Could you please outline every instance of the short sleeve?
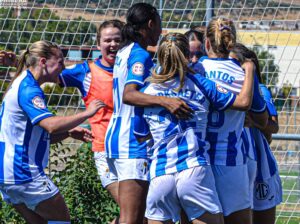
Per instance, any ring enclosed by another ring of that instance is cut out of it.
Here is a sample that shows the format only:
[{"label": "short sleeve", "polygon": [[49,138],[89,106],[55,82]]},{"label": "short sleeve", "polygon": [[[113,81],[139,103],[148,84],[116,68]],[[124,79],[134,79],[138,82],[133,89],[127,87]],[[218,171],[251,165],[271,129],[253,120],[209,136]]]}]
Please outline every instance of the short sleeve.
[{"label": "short sleeve", "polygon": [[258,79],[256,74],[254,78],[254,83],[253,98],[251,107],[250,111],[256,113],[261,113],[265,111],[266,109],[266,105],[265,101],[261,95],[259,88],[259,84]]},{"label": "short sleeve", "polygon": [[270,116],[278,116],[276,108],[274,104],[274,103],[271,93],[267,87],[263,84],[260,84],[259,87],[262,95],[265,101],[267,106],[267,110],[268,110]]},{"label": "short sleeve", "polygon": [[149,53],[141,49],[137,49],[137,50],[134,49],[131,53],[128,59],[128,74],[126,82],[126,84],[136,84],[139,86],[143,86],[144,84],[144,80],[150,75],[150,71],[153,66],[153,63]]},{"label": "short sleeve", "polygon": [[90,69],[86,60],[85,62],[81,64],[77,64],[66,67],[60,75],[59,77],[61,85],[61,86],[68,87],[75,87],[79,89],[83,97],[84,96],[86,95],[86,92],[84,88],[84,81],[88,73],[90,73]]},{"label": "short sleeve", "polygon": [[236,98],[235,94],[222,87],[218,84],[198,74],[197,74],[193,76],[191,75],[189,76],[195,83],[202,92],[208,99],[210,102],[212,107],[217,110],[224,110],[231,106],[234,102]]},{"label": "short sleeve", "polygon": [[42,120],[48,117],[55,116],[48,109],[45,102],[45,98],[44,94],[40,88],[39,87],[25,86],[25,87],[19,89],[19,104],[21,108],[22,108],[29,118],[32,124],[34,125],[41,121]]},{"label": "short sleeve", "polygon": [[134,127],[134,134],[136,138],[141,138],[146,136],[150,134],[149,126],[144,117],[143,116],[144,112],[144,108],[142,107],[135,107]]}]

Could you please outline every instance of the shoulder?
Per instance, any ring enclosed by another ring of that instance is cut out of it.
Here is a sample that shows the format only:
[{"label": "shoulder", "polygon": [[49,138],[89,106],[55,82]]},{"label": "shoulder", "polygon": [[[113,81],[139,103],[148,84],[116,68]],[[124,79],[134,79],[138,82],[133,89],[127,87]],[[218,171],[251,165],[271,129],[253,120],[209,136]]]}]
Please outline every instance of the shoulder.
[{"label": "shoulder", "polygon": [[133,47],[132,47],[130,56],[133,57],[139,58],[143,59],[142,58],[146,59],[150,58],[151,60],[151,56],[149,52],[148,52],[144,49],[137,43],[134,43]]}]

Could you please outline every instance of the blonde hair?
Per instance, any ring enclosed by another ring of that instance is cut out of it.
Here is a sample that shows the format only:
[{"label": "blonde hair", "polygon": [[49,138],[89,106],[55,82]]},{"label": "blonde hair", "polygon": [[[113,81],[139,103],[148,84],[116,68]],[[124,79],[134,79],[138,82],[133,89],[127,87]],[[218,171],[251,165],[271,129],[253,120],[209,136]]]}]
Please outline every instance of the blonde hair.
[{"label": "blonde hair", "polygon": [[18,59],[17,69],[16,73],[14,77],[10,82],[5,93],[4,92],[3,99],[6,94],[7,91],[13,82],[22,72],[25,66],[27,68],[36,66],[39,60],[39,58],[43,57],[49,60],[51,56],[55,55],[56,51],[54,50],[58,50],[60,49],[58,45],[54,43],[47,41],[41,40],[43,41],[39,41],[35,42],[28,48],[22,52]]},{"label": "blonde hair", "polygon": [[160,42],[157,54],[158,60],[158,67],[153,71],[152,75],[149,79],[150,82],[155,83],[163,83],[179,75],[180,83],[180,87],[174,90],[178,91],[182,88],[184,84],[185,74],[190,73],[194,74],[195,72],[191,69],[188,66],[189,48],[189,44],[188,40],[185,35],[178,33],[169,33],[164,36]]},{"label": "blonde hair", "polygon": [[205,36],[207,37],[210,42],[211,47],[213,51],[213,52],[219,56],[224,56],[228,57],[228,56],[230,52],[234,47],[236,43],[236,30],[233,22],[230,20],[226,18],[213,18],[209,23],[207,27]]}]

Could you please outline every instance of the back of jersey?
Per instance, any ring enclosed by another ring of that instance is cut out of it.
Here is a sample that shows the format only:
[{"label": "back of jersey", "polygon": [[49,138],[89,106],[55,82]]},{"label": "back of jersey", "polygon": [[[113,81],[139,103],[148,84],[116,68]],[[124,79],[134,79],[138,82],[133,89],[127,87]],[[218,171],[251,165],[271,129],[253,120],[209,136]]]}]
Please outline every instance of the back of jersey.
[{"label": "back of jersey", "polygon": [[[210,143],[211,147],[208,152],[209,154],[211,164],[233,166],[240,165],[245,163],[244,153],[242,151],[242,139],[241,137],[244,124],[245,112],[238,111],[234,110],[218,111],[211,109],[208,118],[207,139]],[[205,69],[205,73],[207,78],[213,81],[222,87],[234,93],[239,93],[242,87],[245,75],[243,70],[235,59],[221,59],[202,57],[201,61]]]}]

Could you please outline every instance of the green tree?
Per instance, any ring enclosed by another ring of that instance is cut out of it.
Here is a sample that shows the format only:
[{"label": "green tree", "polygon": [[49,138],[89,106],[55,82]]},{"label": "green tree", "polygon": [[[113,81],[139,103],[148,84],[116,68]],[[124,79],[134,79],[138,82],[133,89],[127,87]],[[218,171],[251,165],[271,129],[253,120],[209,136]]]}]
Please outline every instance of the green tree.
[{"label": "green tree", "polygon": [[267,84],[266,85],[274,87],[277,83],[280,70],[279,71],[279,66],[275,64],[275,56],[263,47],[259,45],[255,45],[253,48],[254,52],[256,53],[259,60],[259,62],[262,78],[263,83]]}]

